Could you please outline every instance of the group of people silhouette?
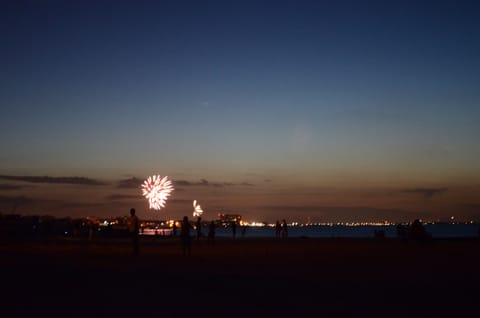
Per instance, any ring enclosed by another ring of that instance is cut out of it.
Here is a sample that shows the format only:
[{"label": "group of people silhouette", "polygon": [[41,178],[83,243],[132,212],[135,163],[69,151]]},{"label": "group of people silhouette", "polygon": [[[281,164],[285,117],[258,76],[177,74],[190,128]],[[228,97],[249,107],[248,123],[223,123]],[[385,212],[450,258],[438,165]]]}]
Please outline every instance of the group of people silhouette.
[{"label": "group of people silhouette", "polygon": [[[202,221],[201,217],[198,217],[194,228],[186,215],[184,216],[181,225],[180,237],[183,255],[191,255],[191,242],[192,240],[191,231],[195,230],[195,236],[198,241],[203,235],[201,230],[202,228]],[[415,219],[409,226],[398,224],[397,227],[397,235],[404,241],[410,240],[419,241],[424,241],[431,238],[431,234],[427,231],[422,223],[419,219]],[[139,235],[140,223],[134,208],[131,208],[128,222],[128,226],[132,242],[132,255],[139,255]],[[288,238],[288,226],[285,219],[280,223],[277,219],[275,226],[275,237],[280,238]],[[210,221],[208,228],[207,242],[210,244],[214,243],[216,228],[215,221]],[[232,238],[236,238],[236,232],[237,222],[233,221],[230,224],[232,232]],[[246,227],[242,227],[242,236],[246,235],[245,234]],[[174,235],[176,235],[176,225],[173,226]]]},{"label": "group of people silhouette", "polygon": [[[180,240],[182,249],[182,253],[185,257],[191,255],[192,238],[191,232],[194,231],[196,240],[199,241],[203,235],[202,230],[202,221],[201,217],[198,217],[194,227],[186,215],[181,222],[180,233]],[[132,247],[132,254],[136,256],[139,254],[139,241],[140,221],[136,214],[136,210],[132,207],[130,210],[130,216],[127,221],[127,223],[131,239]],[[208,225],[207,244],[214,244],[216,233],[216,226],[215,221],[212,220]],[[232,232],[232,238],[236,238],[236,228],[237,224],[234,220],[230,225]],[[173,237],[177,235],[177,227],[175,221],[172,228]],[[246,227],[242,227],[242,236],[245,236]]]},{"label": "group of people silhouette", "polygon": [[[198,242],[203,235],[202,228],[202,221],[201,217],[198,217],[195,223],[195,227],[193,227],[189,220],[187,216],[184,216],[182,222],[180,235],[183,255],[187,256],[191,255],[191,251],[192,237],[189,231],[195,231],[195,237]],[[212,220],[208,225],[207,244],[213,245],[215,240],[216,232],[216,223]],[[235,238],[236,234],[236,222],[232,222],[231,224],[232,233],[232,237]]]},{"label": "group of people silhouette", "polygon": [[[194,227],[186,215],[181,222],[180,235],[180,240],[182,248],[182,252],[184,256],[191,255],[192,238],[191,231],[195,231],[195,237],[198,242],[203,235],[202,228],[203,225],[201,217],[198,217]],[[412,240],[413,241],[425,241],[431,238],[431,234],[427,231],[422,223],[419,219],[415,219],[410,225],[397,224],[397,236],[404,241]],[[134,208],[130,208],[130,216],[128,220],[128,228],[131,236],[132,248],[132,255],[139,255],[139,238],[140,222],[137,216]],[[284,239],[288,237],[288,225],[284,218],[281,223],[278,219],[274,225],[275,233],[275,237]],[[208,225],[207,244],[214,244],[216,233],[216,223],[212,220]],[[232,233],[232,238],[236,238],[237,226],[237,221],[231,221],[230,226]],[[385,235],[383,231],[375,231],[375,237],[379,237],[383,238]],[[245,236],[246,226],[242,226],[242,236]],[[176,225],[174,222],[173,229],[173,235],[176,236]],[[479,230],[479,238],[480,236],[480,228]]]},{"label": "group of people silhouette", "polygon": [[[192,240],[193,238],[191,234],[194,230],[196,240],[199,241],[203,235],[202,230],[202,218],[198,216],[194,227],[186,215],[181,222],[180,233],[180,240],[182,249],[182,253],[185,257],[191,255]],[[130,216],[128,220],[128,228],[130,233],[132,245],[132,255],[139,255],[139,240],[140,222],[136,214],[135,208],[130,208]],[[282,224],[277,220],[275,227],[275,237],[288,238],[288,228],[286,220],[282,220]],[[216,233],[216,223],[212,220],[208,225],[207,244],[214,244]],[[232,238],[236,238],[237,232],[237,223],[235,220],[230,222],[229,226],[231,227]],[[173,237],[177,235],[177,226],[175,221],[172,230]],[[241,229],[242,238],[246,235],[247,226],[243,225]]]},{"label": "group of people silhouette", "polygon": [[400,224],[397,225],[397,236],[405,242],[409,240],[418,241],[423,241],[431,239],[431,234],[427,231],[422,223],[419,219],[415,219],[410,225],[406,225]]},{"label": "group of people silhouette", "polygon": [[279,238],[279,237],[283,238],[287,238],[288,236],[288,228],[287,223],[285,219],[283,219],[281,224],[277,219],[275,226],[275,237]]}]

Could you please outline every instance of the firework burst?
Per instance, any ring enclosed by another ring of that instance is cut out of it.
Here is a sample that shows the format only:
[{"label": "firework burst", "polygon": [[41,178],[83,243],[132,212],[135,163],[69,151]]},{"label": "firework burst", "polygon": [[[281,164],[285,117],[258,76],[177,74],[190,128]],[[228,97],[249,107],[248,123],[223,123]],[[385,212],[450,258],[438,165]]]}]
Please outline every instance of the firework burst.
[{"label": "firework burst", "polygon": [[200,217],[203,213],[203,211],[201,207],[197,202],[195,199],[193,202],[193,209],[194,207],[193,216],[196,217]]},{"label": "firework burst", "polygon": [[144,182],[141,187],[143,196],[148,200],[150,209],[160,210],[160,209],[165,207],[166,202],[168,198],[171,194],[174,189],[172,182],[166,175],[163,179],[160,175],[154,175],[148,177]]}]

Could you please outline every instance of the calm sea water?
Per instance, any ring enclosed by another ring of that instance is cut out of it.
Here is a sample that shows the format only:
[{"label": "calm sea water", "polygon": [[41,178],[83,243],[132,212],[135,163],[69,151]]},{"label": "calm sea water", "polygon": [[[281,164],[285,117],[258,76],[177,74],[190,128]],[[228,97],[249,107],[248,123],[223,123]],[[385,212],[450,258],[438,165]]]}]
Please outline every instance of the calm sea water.
[{"label": "calm sea water", "polygon": [[[358,226],[354,227],[350,226],[299,226],[295,227],[291,226],[288,229],[289,237],[333,238],[366,238],[374,236],[374,230],[384,230],[386,238],[393,238],[397,237],[396,226]],[[426,230],[431,233],[433,238],[461,238],[478,237],[479,224],[431,224],[425,226]],[[271,227],[248,227],[245,232],[244,237],[274,237],[274,229]],[[220,237],[232,237],[232,232],[230,228],[216,228],[216,235]],[[236,237],[242,237],[242,229],[238,227],[236,233]],[[206,236],[206,231],[203,232]]]}]

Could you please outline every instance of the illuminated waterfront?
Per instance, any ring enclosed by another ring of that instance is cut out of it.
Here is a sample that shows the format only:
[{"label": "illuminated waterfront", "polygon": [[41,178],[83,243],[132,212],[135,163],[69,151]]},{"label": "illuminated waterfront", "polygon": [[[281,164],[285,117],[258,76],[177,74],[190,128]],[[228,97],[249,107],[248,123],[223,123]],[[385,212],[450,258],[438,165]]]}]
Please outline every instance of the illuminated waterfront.
[{"label": "illuminated waterfront", "polygon": [[[84,236],[90,238],[98,236],[112,237],[128,236],[128,231],[125,217],[119,217],[107,219],[94,217],[90,217],[83,219],[57,219],[47,216],[33,216],[5,215],[1,220],[0,224],[1,232],[8,236],[12,233],[19,237],[33,237],[49,235],[80,237]],[[288,223],[288,237],[293,238],[370,238],[381,232],[384,238],[397,238],[397,223],[384,221],[382,222],[317,223],[309,224],[303,224],[295,222]],[[470,221],[468,222],[455,222],[443,223],[425,222],[424,225],[427,232],[431,234],[431,238],[472,238],[479,237],[480,223]],[[275,231],[274,224],[259,222],[239,221],[236,231],[236,238],[262,238],[275,237]],[[156,235],[164,237],[173,236],[173,223],[179,230],[181,223],[177,220],[142,220],[140,235],[152,236]],[[232,237],[232,229],[230,224],[221,220],[216,220],[216,237]],[[208,220],[202,224],[203,237],[208,234]],[[401,224],[408,226],[407,222]]]}]

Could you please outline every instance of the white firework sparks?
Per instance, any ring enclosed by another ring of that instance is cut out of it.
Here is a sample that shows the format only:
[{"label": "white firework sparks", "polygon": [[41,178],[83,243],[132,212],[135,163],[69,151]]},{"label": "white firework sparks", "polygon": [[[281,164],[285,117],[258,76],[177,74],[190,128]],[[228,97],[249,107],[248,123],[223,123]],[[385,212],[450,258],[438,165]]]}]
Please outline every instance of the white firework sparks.
[{"label": "white firework sparks", "polygon": [[193,216],[196,217],[200,217],[203,213],[203,211],[201,207],[197,202],[195,199],[193,202],[193,209],[194,207]]},{"label": "white firework sparks", "polygon": [[142,185],[142,193],[144,197],[148,200],[150,209],[159,210],[164,207],[168,198],[174,189],[172,182],[170,181],[166,175],[163,179],[160,175],[154,175],[147,178]]}]

